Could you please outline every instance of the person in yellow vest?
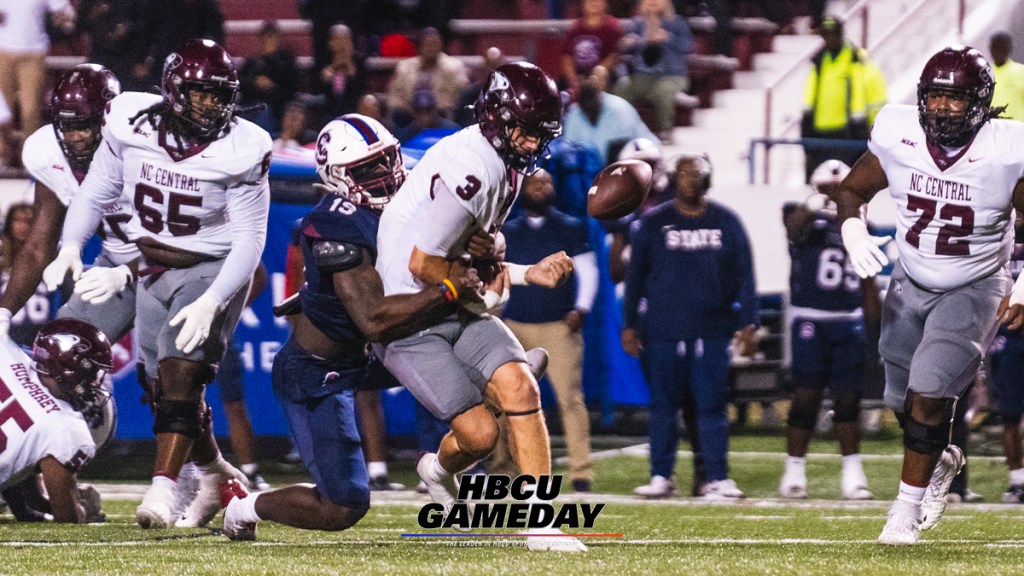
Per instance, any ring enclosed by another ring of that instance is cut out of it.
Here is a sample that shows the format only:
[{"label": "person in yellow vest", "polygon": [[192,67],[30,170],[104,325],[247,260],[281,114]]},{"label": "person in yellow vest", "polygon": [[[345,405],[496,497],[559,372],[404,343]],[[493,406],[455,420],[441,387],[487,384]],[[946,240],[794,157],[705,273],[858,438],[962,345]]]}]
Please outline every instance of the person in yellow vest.
[{"label": "person in yellow vest", "polygon": [[989,48],[992,58],[992,67],[995,80],[995,85],[992,103],[993,107],[1007,106],[1002,116],[1024,122],[1024,64],[1013,61],[1010,57],[1012,46],[1011,36],[1006,32],[997,32],[991,36]]},{"label": "person in yellow vest", "polygon": [[[870,131],[868,98],[869,86],[873,88],[871,112],[877,112],[885,98],[884,78],[874,65],[869,63],[867,52],[844,38],[842,22],[829,16],[820,24],[820,33],[826,45],[811,59],[812,67],[805,86],[803,102],[804,113],[800,131],[803,138],[837,139],[866,141]],[[805,146],[807,179],[816,166],[828,159],[837,158],[851,166],[867,147],[865,143],[863,147],[838,146],[834,147]],[[880,92],[882,102],[878,102]]]}]

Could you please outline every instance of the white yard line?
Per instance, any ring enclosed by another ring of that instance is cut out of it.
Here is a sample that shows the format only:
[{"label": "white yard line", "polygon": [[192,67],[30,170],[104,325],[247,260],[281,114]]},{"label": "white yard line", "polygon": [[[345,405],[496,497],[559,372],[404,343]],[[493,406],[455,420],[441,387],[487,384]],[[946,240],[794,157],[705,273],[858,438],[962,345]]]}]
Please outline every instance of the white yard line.
[{"label": "white yard line", "polygon": [[[627,447],[594,452],[590,455],[592,460],[601,460],[619,456],[626,456],[649,457],[649,444],[640,444]],[[785,459],[785,452],[729,452],[729,458]],[[904,455],[898,454],[860,454],[863,461],[900,461]],[[820,460],[837,461],[842,459],[842,454],[822,453],[811,453],[806,455],[808,460]],[[1002,462],[1006,459],[1001,456],[969,456],[968,460],[983,461],[993,461]],[[564,456],[553,459],[554,464],[563,465],[568,465],[568,457]],[[676,453],[679,458],[689,458],[693,456],[692,451],[681,450]]]}]

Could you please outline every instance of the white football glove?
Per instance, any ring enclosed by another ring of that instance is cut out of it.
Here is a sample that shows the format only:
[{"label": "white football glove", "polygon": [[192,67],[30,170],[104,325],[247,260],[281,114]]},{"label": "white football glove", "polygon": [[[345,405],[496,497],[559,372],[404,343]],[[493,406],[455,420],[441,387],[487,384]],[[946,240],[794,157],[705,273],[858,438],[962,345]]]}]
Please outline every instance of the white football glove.
[{"label": "white football glove", "polygon": [[127,265],[121,265],[116,267],[109,267],[95,266],[84,272],[74,286],[74,292],[80,295],[83,300],[92,304],[101,304],[122,291],[133,279],[133,274]]},{"label": "white football glove", "polygon": [[192,303],[182,309],[170,320],[169,325],[173,327],[184,322],[175,341],[176,348],[187,355],[208,339],[212,322],[222,306],[212,297],[205,293]]},{"label": "white football glove", "polygon": [[889,260],[880,247],[892,240],[892,236],[878,237],[870,234],[864,221],[858,218],[849,218],[844,221],[841,229],[843,242],[855,271],[863,279],[873,277],[882,271],[883,267],[889,264]]},{"label": "white football glove", "polygon": [[13,314],[9,309],[4,308],[0,308],[0,339],[7,339],[9,336],[9,331]]},{"label": "white football glove", "polygon": [[67,244],[62,247],[54,261],[46,267],[43,273],[43,280],[46,285],[47,290],[52,291],[56,290],[64,280],[69,270],[72,275],[72,279],[77,282],[81,276],[83,268],[81,257],[81,246],[74,244]]}]

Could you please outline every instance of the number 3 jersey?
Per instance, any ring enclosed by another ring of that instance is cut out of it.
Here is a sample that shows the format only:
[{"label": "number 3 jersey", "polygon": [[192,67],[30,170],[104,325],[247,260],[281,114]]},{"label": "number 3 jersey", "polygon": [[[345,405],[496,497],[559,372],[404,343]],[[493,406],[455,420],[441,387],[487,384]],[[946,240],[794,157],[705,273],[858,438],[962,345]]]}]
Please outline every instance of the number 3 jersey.
[{"label": "number 3 jersey", "polygon": [[[403,186],[388,204],[382,216],[378,233],[379,254],[376,267],[381,276],[386,294],[415,293],[424,288],[409,270],[409,261],[414,246],[434,256],[458,257],[472,229],[449,229],[445,238],[423,238],[420,232],[436,194],[450,194],[472,217],[475,224],[491,233],[498,231],[504,222],[522,184],[522,176],[507,167],[494,149],[481,133],[477,124],[446,137],[430,148],[412,170]],[[448,245],[455,253],[434,253],[428,246]]]},{"label": "number 3 jersey", "polygon": [[1013,241],[1013,230],[1011,218],[1013,189],[1024,173],[1024,123],[998,119],[987,122],[965,148],[948,156],[945,169],[941,168],[930,150],[919,122],[917,107],[905,105],[888,105],[881,110],[875,122],[868,148],[879,160],[888,180],[890,193],[898,207],[896,240],[902,265],[911,279],[924,288],[933,291],[946,291],[972,283],[1007,265]]},{"label": "number 3 jersey", "polygon": [[34,470],[39,461],[50,455],[66,467],[74,470],[90,460],[95,455],[95,445],[84,418],[64,401],[56,398],[40,383],[35,371],[31,367],[31,358],[20,348],[7,338],[0,340],[0,487],[13,484]]},{"label": "number 3 jersey", "polygon": [[[74,171],[68,162],[58,142],[53,126],[47,125],[40,128],[25,140],[22,155],[23,164],[34,179],[51,190],[66,208],[78,192],[85,173]],[[131,201],[125,193],[119,200],[104,211],[102,228],[103,250],[108,253],[115,264],[124,264],[138,256],[138,252],[134,244],[129,242],[123,226],[131,219]]]}]

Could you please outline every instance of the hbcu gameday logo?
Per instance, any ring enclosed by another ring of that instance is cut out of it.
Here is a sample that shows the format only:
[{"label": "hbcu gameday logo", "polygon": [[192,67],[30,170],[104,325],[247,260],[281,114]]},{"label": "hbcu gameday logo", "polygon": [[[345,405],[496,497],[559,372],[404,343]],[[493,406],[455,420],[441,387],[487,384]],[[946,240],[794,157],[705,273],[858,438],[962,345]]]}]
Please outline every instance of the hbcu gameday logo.
[{"label": "hbcu gameday logo", "polygon": [[422,507],[417,517],[420,528],[454,528],[464,530],[475,528],[497,528],[520,529],[542,528],[569,529],[592,528],[605,503],[565,503],[558,505],[553,503],[560,493],[562,481],[561,475],[542,475],[536,478],[530,475],[521,475],[513,478],[505,475],[464,475],[461,480],[456,502],[446,515],[443,504],[431,503]]}]

